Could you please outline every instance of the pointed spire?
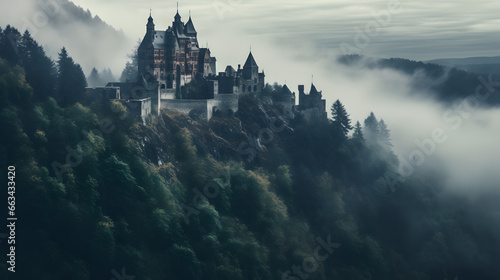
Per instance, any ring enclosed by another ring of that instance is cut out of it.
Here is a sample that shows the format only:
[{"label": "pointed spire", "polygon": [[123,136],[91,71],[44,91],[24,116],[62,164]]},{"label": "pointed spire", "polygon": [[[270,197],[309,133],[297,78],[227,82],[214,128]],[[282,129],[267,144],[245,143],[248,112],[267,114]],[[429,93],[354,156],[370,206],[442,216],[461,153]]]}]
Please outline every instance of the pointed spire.
[{"label": "pointed spire", "polygon": [[155,28],[154,22],[152,16],[152,10],[150,7],[150,15],[148,19],[147,28],[147,32],[154,32],[154,28]]},{"label": "pointed spire", "polygon": [[311,89],[309,93],[309,95],[314,96],[321,96],[320,93],[319,93],[314,85],[315,84],[311,84]]},{"label": "pointed spire", "polygon": [[258,66],[251,52],[251,50],[249,54],[249,55],[243,67],[244,68],[258,67]]},{"label": "pointed spire", "polygon": [[196,36],[197,34],[197,33],[191,18],[191,13],[189,10],[189,19],[184,28],[186,32],[186,35],[191,36]]},{"label": "pointed spire", "polygon": [[152,22],[153,21],[152,14],[152,9],[150,6],[150,14],[148,20],[148,22]]},{"label": "pointed spire", "polygon": [[179,4],[177,1],[177,12],[174,18],[175,18],[175,21],[180,22],[181,18],[180,14],[179,13]]}]

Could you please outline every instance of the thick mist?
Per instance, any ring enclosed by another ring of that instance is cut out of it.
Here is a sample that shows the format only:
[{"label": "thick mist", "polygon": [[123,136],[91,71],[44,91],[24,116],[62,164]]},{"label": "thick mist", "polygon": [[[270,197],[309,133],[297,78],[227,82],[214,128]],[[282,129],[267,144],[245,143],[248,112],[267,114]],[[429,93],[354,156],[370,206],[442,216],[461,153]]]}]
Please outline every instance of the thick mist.
[{"label": "thick mist", "polygon": [[[498,170],[500,163],[500,151],[497,146],[500,141],[500,108],[489,108],[485,105],[492,96],[500,93],[496,92],[490,93],[487,86],[482,83],[478,75],[477,86],[482,86],[479,95],[471,91],[469,98],[457,100],[452,104],[439,101],[435,92],[427,90],[420,83],[433,83],[440,82],[423,79],[421,73],[410,75],[390,69],[369,68],[362,62],[349,66],[336,61],[343,54],[338,50],[324,50],[311,47],[297,46],[291,48],[278,45],[272,40],[261,39],[257,47],[251,47],[258,65],[265,70],[267,83],[286,83],[296,94],[298,84],[305,84],[307,93],[312,80],[318,89],[323,91],[323,96],[327,101],[327,111],[336,99],[340,99],[350,114],[353,122],[363,122],[370,112],[374,112],[378,119],[384,119],[391,132],[395,152],[403,164],[410,164],[414,169],[409,176],[407,172],[402,172],[402,177],[408,179],[415,173],[431,172],[440,175],[449,189],[458,191],[481,190],[497,187],[500,177]],[[236,49],[240,50],[245,48],[244,43],[235,43]],[[485,76],[481,78],[487,81],[489,77]],[[218,64],[219,70],[224,66]],[[249,39],[241,38],[242,42]]]},{"label": "thick mist", "polygon": [[56,60],[62,47],[66,48],[75,61],[81,65],[87,76],[94,66],[99,70],[110,68],[118,79],[127,60],[127,54],[131,53],[135,40],[130,40],[122,31],[118,31],[108,25],[98,17],[66,0],[26,0],[6,3],[0,13],[0,26],[4,27],[9,24],[16,28],[22,33],[27,29],[42,46],[52,59]]},{"label": "thick mist", "polygon": [[[443,176],[447,187],[456,190],[475,190],[496,187],[500,181],[500,175],[497,171],[500,164],[500,151],[497,146],[500,141],[500,109],[484,107],[490,97],[498,92],[489,93],[484,85],[478,93],[472,91],[466,99],[457,100],[452,104],[438,102],[435,93],[412,87],[418,82],[422,82],[419,74],[411,76],[389,69],[367,69],[362,63],[354,66],[345,66],[330,59],[326,63],[318,62],[326,70],[318,76],[318,87],[322,89],[329,105],[337,98],[344,102],[354,121],[358,120],[362,123],[370,111],[374,112],[379,120],[384,119],[391,131],[395,151],[403,165],[412,166],[409,171],[403,168],[401,174],[405,178],[417,173],[426,171],[438,173]],[[483,85],[478,78],[478,87]]]}]

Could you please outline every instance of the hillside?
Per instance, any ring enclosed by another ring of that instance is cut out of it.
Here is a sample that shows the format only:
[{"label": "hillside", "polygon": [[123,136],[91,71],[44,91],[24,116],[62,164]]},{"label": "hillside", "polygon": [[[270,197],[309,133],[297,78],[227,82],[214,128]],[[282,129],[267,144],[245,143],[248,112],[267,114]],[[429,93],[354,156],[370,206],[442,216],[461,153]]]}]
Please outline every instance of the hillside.
[{"label": "hillside", "polygon": [[[24,78],[23,70],[0,60],[0,125],[2,129],[0,157],[3,166],[15,165],[19,222],[17,230],[19,240],[16,278],[7,272],[5,253],[0,256],[1,279],[109,279],[121,273],[140,279],[296,279],[301,275],[316,279],[445,279],[460,275],[465,278],[498,279],[499,233],[480,221],[493,221],[494,212],[478,221],[475,216],[489,209],[488,203],[472,204],[458,197],[441,199],[438,180],[427,177],[416,177],[390,187],[384,175],[396,165],[391,151],[377,143],[359,139],[348,139],[336,134],[331,123],[321,119],[309,124],[299,117],[285,118],[275,109],[250,96],[243,98],[237,116],[215,117],[208,123],[198,122],[178,113],[166,112],[149,120],[146,127],[128,118],[125,108],[116,103],[94,103],[88,107],[77,104],[62,108],[51,97],[39,102],[32,101],[33,91]],[[279,119],[272,137],[258,137],[260,132]],[[495,201],[495,196],[482,201]]]},{"label": "hillside", "polygon": [[[500,279],[497,261],[500,256],[500,225],[498,219],[498,191],[485,192],[472,199],[446,192],[443,186],[447,178],[437,172],[416,172],[411,178],[398,176],[398,162],[392,150],[389,127],[372,112],[362,124],[351,125],[348,111],[339,100],[332,105],[334,119],[316,118],[308,120],[296,111],[288,112],[268,101],[283,89],[280,85],[266,86],[262,93],[240,96],[238,111],[233,114],[216,113],[209,122],[196,120],[174,111],[162,111],[160,115],[150,115],[144,124],[137,122],[121,103],[104,99],[89,99],[85,92],[86,81],[81,67],[66,49],[61,49],[56,63],[47,57],[44,50],[28,33],[21,34],[10,26],[0,31],[0,163],[6,171],[10,165],[15,168],[15,176],[9,176],[16,187],[15,191],[2,192],[0,200],[7,201],[7,195],[15,196],[16,244],[0,243],[1,252],[15,252],[15,265],[11,265],[11,256],[0,254],[0,279],[156,279],[342,279],[347,280],[386,279],[403,280],[452,279],[456,276],[467,279]],[[15,45],[8,39],[14,33]],[[15,274],[6,269],[15,268]]]}]

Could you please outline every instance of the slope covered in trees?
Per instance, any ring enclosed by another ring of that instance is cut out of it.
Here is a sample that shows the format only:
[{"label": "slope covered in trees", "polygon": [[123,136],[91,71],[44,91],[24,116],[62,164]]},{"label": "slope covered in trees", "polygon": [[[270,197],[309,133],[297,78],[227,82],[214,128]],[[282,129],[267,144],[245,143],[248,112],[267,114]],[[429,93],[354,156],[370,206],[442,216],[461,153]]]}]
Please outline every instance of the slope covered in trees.
[{"label": "slope covered in trees", "polygon": [[[434,279],[499,279],[500,233],[497,217],[496,196],[481,197],[475,202],[452,196],[443,197],[440,180],[416,176],[390,187],[385,178],[386,171],[394,171],[398,164],[391,150],[388,128],[372,114],[352,128],[347,108],[339,101],[333,106],[335,119],[308,122],[298,115],[293,116],[250,96],[242,97],[237,115],[227,117],[215,116],[209,123],[197,122],[184,115],[168,112],[152,117],[147,127],[127,117],[127,110],[118,103],[93,103],[87,106],[55,99],[61,86],[57,76],[62,70],[58,62],[48,93],[30,83],[28,66],[1,58],[0,63],[0,166],[16,166],[16,177],[19,224],[17,230],[17,271],[15,275],[7,271],[7,256],[0,253],[0,279],[110,279],[125,275],[139,279]],[[83,85],[65,90],[67,96],[77,96]]]}]

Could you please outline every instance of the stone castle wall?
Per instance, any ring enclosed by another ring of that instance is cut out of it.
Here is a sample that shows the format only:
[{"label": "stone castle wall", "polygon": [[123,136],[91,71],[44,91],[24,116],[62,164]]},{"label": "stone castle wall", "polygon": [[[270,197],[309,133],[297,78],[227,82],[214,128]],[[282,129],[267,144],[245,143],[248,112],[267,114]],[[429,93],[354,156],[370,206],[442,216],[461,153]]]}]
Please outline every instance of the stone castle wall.
[{"label": "stone castle wall", "polygon": [[234,94],[225,94],[221,95],[216,95],[214,99],[204,99],[200,100],[190,99],[161,99],[161,109],[178,111],[196,119],[206,120],[210,120],[212,118],[214,110],[220,110],[224,112],[231,110],[235,113],[238,109],[238,96]]}]

